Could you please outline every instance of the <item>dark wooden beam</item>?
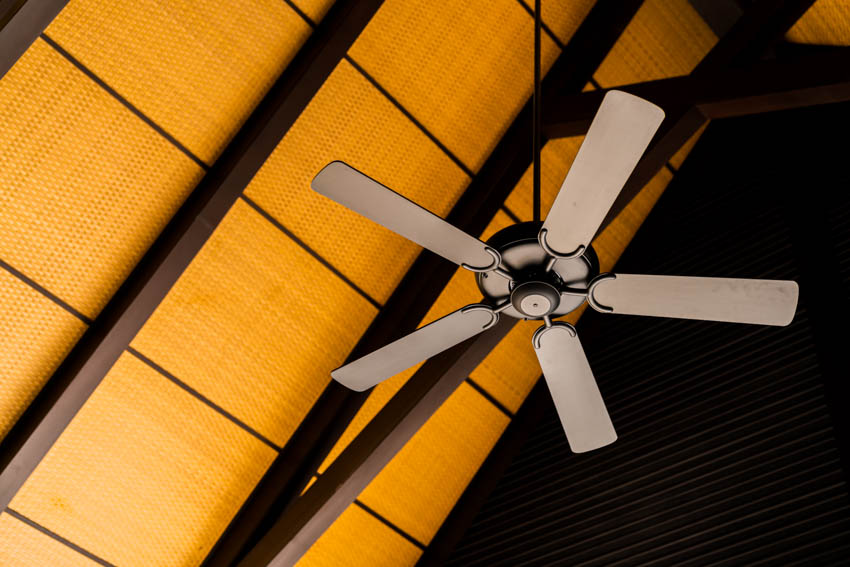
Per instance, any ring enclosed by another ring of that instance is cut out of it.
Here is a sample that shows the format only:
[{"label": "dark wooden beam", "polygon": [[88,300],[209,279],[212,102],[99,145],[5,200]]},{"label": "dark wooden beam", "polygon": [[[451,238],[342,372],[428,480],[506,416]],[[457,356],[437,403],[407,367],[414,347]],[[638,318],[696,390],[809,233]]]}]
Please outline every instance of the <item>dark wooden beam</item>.
[{"label": "dark wooden beam", "polygon": [[495,327],[428,360],[370,422],[301,498],[297,499],[277,520],[261,540],[239,564],[241,567],[288,566],[294,564],[357,497],[431,416],[516,324],[517,320],[504,316]]},{"label": "dark wooden beam", "polygon": [[381,0],[350,0],[336,2],[298,54],[170,222],[121,287],[70,353],[0,445],[0,509],[4,509],[79,410],[203,245],[235,201],[342,58],[381,4]]},{"label": "dark wooden beam", "polygon": [[[476,476],[463,493],[444,524],[420,559],[419,567],[442,564],[451,553],[522,444],[522,440],[533,426],[541,403],[549,400],[544,380],[540,380],[520,408],[516,416]],[[738,22],[704,59],[692,76],[747,62],[752,64],[760,54],[781,39],[787,29],[812,4],[811,0],[796,2],[766,1],[750,7]],[[643,170],[632,175],[621,197],[615,204],[602,226],[609,223],[706,120],[700,111],[686,101],[678,104],[668,101],[665,121],[638,167]],[[581,130],[576,127],[568,135],[582,134],[586,131],[604,93],[592,93],[595,99],[579,96],[563,97],[559,103],[548,103],[544,116],[544,133],[547,120],[563,109],[565,101],[578,103],[564,115],[579,116],[585,121]],[[599,332],[598,318],[594,312],[579,321],[578,328],[582,337],[590,337]]]},{"label": "dark wooden beam", "polygon": [[0,0],[0,80],[68,3],[68,0]]},{"label": "dark wooden beam", "polygon": [[[616,88],[644,98],[666,109],[681,107],[694,107],[707,118],[716,119],[810,106],[850,100],[850,46],[787,60],[772,60],[757,62],[753,67],[728,69],[709,74],[678,77],[623,86]],[[544,128],[550,138],[579,135],[586,132],[606,91],[592,91],[568,97],[562,96],[549,106],[544,117]]]},{"label": "dark wooden beam", "polygon": [[[357,393],[331,382],[302,422],[208,556],[204,566],[229,565],[250,550],[290,504],[297,498],[366,399],[368,393]],[[447,217],[448,221],[471,234],[481,234],[531,163],[532,107],[530,98]],[[580,93],[640,6],[641,0],[599,0],[551,68],[543,82],[544,93]],[[419,256],[347,359],[353,360],[414,330],[448,283],[457,267],[425,250]]]}]

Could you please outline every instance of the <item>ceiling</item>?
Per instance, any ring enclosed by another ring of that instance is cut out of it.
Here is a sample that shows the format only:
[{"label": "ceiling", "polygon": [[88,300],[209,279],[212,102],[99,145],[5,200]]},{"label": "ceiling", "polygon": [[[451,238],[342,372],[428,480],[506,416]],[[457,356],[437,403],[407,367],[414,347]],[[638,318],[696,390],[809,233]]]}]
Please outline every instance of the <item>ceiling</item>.
[{"label": "ceiling", "polygon": [[782,328],[587,313],[577,325],[619,436],[616,446],[585,455],[571,454],[552,404],[545,404],[529,434],[447,560],[446,565],[845,565],[850,554],[850,502],[847,487],[849,421],[844,410],[842,339],[830,338],[848,311],[850,276],[850,178],[840,158],[841,150],[822,132],[850,123],[850,107],[845,103],[713,122],[617,265],[624,272],[789,279],[800,282],[801,297],[794,323]]},{"label": "ceiling", "polygon": [[[216,565],[217,544],[248,523],[243,512],[292,452],[333,387],[329,375],[378,321],[423,324],[479,298],[471,276],[461,272],[428,290],[436,300],[401,312],[390,311],[421,248],[310,191],[309,180],[327,161],[342,159],[443,217],[451,214],[491,167],[531,95],[533,15],[520,0],[428,2],[424,0],[386,0],[334,64],[240,188],[178,271],[115,355],[61,433],[0,514],[0,563],[11,565]],[[172,225],[195,206],[210,180],[230,173],[231,157],[263,114],[265,99],[295,71],[338,7],[327,1],[159,2],[108,3],[71,0],[0,80],[0,433],[2,455],[18,440],[27,415],[114,317],[123,296],[169,237]],[[536,383],[540,372],[528,344],[535,325],[520,323],[482,363],[303,556],[299,565],[416,564]],[[578,87],[591,90],[689,74],[719,41],[714,29],[687,0],[645,0],[601,62]],[[669,183],[675,183],[701,130],[670,159],[594,242],[604,271],[613,267]],[[411,368],[331,416],[340,431],[309,448],[316,467],[298,471],[304,482],[321,475],[416,370]],[[594,1],[544,3],[543,70],[555,68],[593,6]],[[792,42],[846,44],[850,39],[850,17],[838,2],[819,0],[787,34]],[[531,219],[531,175],[526,170],[480,223],[482,239],[517,220]],[[544,215],[581,143],[581,136],[552,140],[542,149]]]}]

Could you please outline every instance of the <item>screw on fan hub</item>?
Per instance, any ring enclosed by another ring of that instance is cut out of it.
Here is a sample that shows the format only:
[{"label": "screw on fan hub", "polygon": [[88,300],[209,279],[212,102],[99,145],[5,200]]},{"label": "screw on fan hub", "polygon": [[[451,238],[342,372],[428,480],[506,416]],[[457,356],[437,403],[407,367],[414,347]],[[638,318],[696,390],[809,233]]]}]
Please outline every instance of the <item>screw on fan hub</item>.
[{"label": "screw on fan hub", "polygon": [[510,297],[512,305],[521,313],[526,316],[535,318],[539,317],[543,317],[553,312],[560,305],[560,294],[557,289],[548,283],[533,281],[518,284],[513,290]]}]

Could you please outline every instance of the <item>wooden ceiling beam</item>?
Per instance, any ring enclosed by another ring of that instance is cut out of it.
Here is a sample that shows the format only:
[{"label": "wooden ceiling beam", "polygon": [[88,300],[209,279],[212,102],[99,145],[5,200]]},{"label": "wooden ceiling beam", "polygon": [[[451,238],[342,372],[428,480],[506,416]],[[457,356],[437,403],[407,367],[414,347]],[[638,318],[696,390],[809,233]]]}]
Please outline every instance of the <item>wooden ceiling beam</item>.
[{"label": "wooden ceiling beam", "polygon": [[67,4],[68,0],[0,0],[0,80],[48,26]]},{"label": "wooden ceiling beam", "polygon": [[336,2],[215,163],[209,170],[129,276],[0,444],[0,511],[5,508],[154,311],[224,217],[227,212],[343,57],[381,4],[383,0],[341,0]]},{"label": "wooden ceiling beam", "polygon": [[[331,382],[294,434],[208,557],[205,565],[230,565],[235,557],[243,557],[273,525],[279,524],[287,507],[294,502],[364,402],[368,394],[349,391],[335,382]],[[532,162],[532,103],[529,99],[447,217],[449,222],[471,234],[482,233]],[[593,74],[641,5],[642,0],[599,0],[568,43],[543,80],[544,93],[579,93],[591,79]],[[347,359],[353,360],[415,330],[458,268],[427,251],[423,250]],[[316,539],[321,533],[314,528],[298,536]],[[287,543],[276,542],[280,549]]]}]

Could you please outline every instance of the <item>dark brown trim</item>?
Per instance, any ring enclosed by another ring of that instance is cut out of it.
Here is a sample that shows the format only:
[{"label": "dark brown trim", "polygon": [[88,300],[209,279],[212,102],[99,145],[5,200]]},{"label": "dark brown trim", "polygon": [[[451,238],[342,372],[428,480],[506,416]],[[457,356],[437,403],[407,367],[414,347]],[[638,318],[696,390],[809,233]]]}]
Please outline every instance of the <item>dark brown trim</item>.
[{"label": "dark brown trim", "polygon": [[0,5],[0,80],[3,77],[67,4],[68,0],[1,0]]},{"label": "dark brown trim", "polygon": [[[254,545],[287,506],[296,499],[365,401],[368,394],[352,392],[331,381],[204,562],[205,566],[230,565]],[[471,234],[481,234],[531,163],[531,103],[530,98],[447,217],[448,221]],[[353,360],[414,330],[452,277],[457,267],[424,250],[419,256],[351,353],[348,360]],[[580,93],[641,4],[641,0],[599,0],[543,80],[544,93]]]},{"label": "dark brown trim", "polygon": [[229,209],[342,58],[381,4],[381,0],[350,1],[336,3],[238,133],[117,292],[0,445],[0,507],[4,509],[94,390],[203,245]]},{"label": "dark brown trim", "polygon": [[298,498],[275,522],[259,542],[238,565],[244,567],[257,567],[269,565],[293,565],[356,498],[428,419],[497,345],[516,323],[516,319],[504,316],[494,328],[462,343],[428,360],[364,428],[302,497]]}]

